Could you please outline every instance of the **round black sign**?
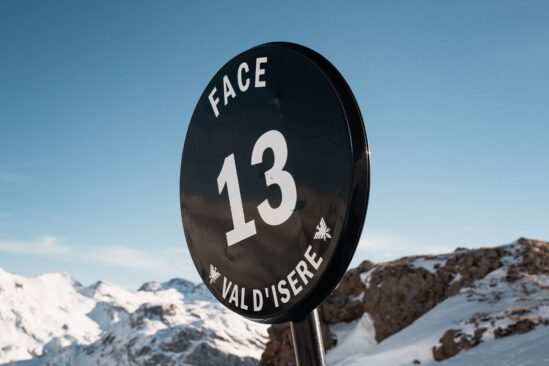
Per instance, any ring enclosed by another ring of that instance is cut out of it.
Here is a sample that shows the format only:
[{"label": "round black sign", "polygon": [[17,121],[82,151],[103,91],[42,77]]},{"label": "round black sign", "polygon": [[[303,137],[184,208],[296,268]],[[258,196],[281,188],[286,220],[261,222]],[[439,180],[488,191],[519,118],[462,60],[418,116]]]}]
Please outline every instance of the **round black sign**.
[{"label": "round black sign", "polygon": [[336,286],[353,256],[364,223],[369,191],[369,154],[362,117],[352,92],[339,72],[324,57],[309,49],[292,43],[270,43],[255,47],[238,55],[221,68],[208,85],[199,100],[189,125],[182,157],[180,183],[180,199],[184,230],[191,255],[201,277],[214,296],[231,310],[258,322],[275,323],[300,319],[320,304]]}]

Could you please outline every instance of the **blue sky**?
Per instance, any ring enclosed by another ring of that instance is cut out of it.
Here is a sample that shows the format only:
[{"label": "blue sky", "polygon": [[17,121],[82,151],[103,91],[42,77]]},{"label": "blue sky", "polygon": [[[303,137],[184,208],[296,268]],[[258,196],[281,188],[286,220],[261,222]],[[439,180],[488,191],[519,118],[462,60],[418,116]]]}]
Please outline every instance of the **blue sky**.
[{"label": "blue sky", "polygon": [[496,245],[524,236],[549,240],[549,1],[424,1],[288,2],[270,2],[110,1],[6,1],[0,1],[0,268],[26,275],[65,270],[86,284],[101,278],[133,288],[150,279],[163,280],[176,276],[198,280],[186,249],[178,206],[179,161],[185,134],[195,103],[213,74],[234,55],[257,44],[279,40],[297,42],[317,50],[334,63],[350,83],[364,114],[372,152],[372,191],[365,231],[354,264],[363,259],[384,260],[408,254],[453,250],[457,246]]}]

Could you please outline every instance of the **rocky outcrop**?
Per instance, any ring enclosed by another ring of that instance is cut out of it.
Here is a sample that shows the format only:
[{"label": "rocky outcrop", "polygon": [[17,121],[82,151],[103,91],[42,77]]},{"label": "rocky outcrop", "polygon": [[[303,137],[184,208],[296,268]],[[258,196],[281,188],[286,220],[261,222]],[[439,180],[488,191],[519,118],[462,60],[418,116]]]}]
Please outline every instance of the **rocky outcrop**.
[{"label": "rocky outcrop", "polygon": [[[515,244],[494,248],[486,248],[471,250],[461,248],[450,254],[434,256],[420,256],[406,257],[393,262],[375,264],[366,260],[356,268],[349,270],[343,277],[339,285],[319,308],[322,321],[328,341],[325,345],[327,349],[337,346],[338,338],[329,332],[329,326],[341,323],[348,323],[361,318],[365,313],[369,314],[374,324],[376,341],[380,342],[403,329],[440,303],[467,288],[470,292],[467,296],[476,301],[498,301],[498,291],[479,294],[474,291],[477,282],[489,274],[503,267],[506,271],[506,281],[515,281],[532,274],[549,273],[549,243],[521,238]],[[448,329],[440,339],[440,344],[433,347],[433,359],[440,360],[453,356],[462,350],[474,347],[480,343],[485,332],[484,323],[477,321],[477,325],[466,333],[458,329]],[[279,325],[269,329],[270,339],[260,361],[260,365],[295,365],[289,325]],[[496,337],[532,329],[536,325],[529,324],[522,316],[511,323],[511,329],[503,329],[495,333]],[[487,288],[495,285],[486,283]],[[544,319],[532,323],[537,324]]]},{"label": "rocky outcrop", "polygon": [[477,328],[472,336],[457,329],[451,329],[445,332],[439,341],[441,345],[433,348],[433,357],[437,362],[455,356],[461,351],[477,346],[482,340],[482,335],[486,332],[487,328]]},{"label": "rocky outcrop", "polygon": [[508,273],[508,280],[515,280],[528,275],[543,274],[549,274],[549,246],[547,242],[522,238],[518,240],[522,250],[521,254],[522,260],[519,264],[510,266]]},{"label": "rocky outcrop", "polygon": [[295,357],[293,349],[292,337],[290,327],[286,324],[276,324],[269,327],[268,332],[270,340],[265,350],[262,355],[261,362],[262,365],[291,365],[295,364]]}]

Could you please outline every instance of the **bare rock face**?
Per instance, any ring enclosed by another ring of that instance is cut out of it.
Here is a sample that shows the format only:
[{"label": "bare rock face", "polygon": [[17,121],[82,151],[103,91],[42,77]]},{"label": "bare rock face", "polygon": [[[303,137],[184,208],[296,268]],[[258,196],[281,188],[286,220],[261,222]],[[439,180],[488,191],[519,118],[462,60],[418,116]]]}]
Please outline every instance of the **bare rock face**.
[{"label": "bare rock face", "polygon": [[547,242],[522,238],[518,242],[523,248],[523,257],[522,262],[519,266],[519,270],[525,274],[549,274],[549,246]]},{"label": "bare rock face", "polygon": [[[293,344],[290,325],[286,324],[272,325],[268,330],[269,338],[271,339],[262,356],[260,364],[272,366],[277,365],[295,365],[295,356],[293,348]],[[323,335],[323,340],[325,347],[330,348],[334,346],[335,341],[331,336],[329,329],[325,321],[321,321],[321,327]]]},{"label": "bare rock face", "polygon": [[382,269],[376,270],[372,273],[369,285],[365,292],[363,303],[363,311],[368,312],[372,317],[376,331],[376,340],[380,341],[397,332],[437,304],[444,297],[445,291],[444,284],[437,276],[422,268],[411,268],[406,259],[398,262],[385,265]]},{"label": "bare rock face", "polygon": [[509,325],[504,328],[496,328],[495,333],[496,338],[500,338],[516,334],[521,334],[526,333],[530,331],[535,328],[538,324],[530,319],[522,319],[515,323]]},{"label": "bare rock face", "polygon": [[[449,254],[434,256],[422,256],[406,257],[392,262],[375,264],[366,260],[356,268],[349,270],[343,277],[338,286],[320,307],[321,322],[325,325],[350,322],[361,318],[364,313],[368,313],[374,324],[376,341],[380,342],[404,328],[446,299],[457,294],[464,288],[475,286],[475,282],[502,266],[508,266],[507,280],[512,281],[532,273],[549,273],[549,243],[521,238],[517,243],[520,250],[514,251],[508,246],[470,250],[460,248]],[[290,330],[288,325],[278,325],[270,328],[269,333],[270,339],[260,361],[260,365],[290,366],[295,364]],[[462,334],[459,329],[450,329],[441,337],[439,346],[433,347],[433,356],[437,361],[453,356],[462,350],[477,346],[482,340],[482,335],[486,330],[479,326],[472,334]],[[329,349],[337,345],[337,338],[325,328],[325,348]],[[501,330],[501,336],[510,332],[520,332],[533,327],[523,322],[515,326],[516,330]],[[509,265],[505,262],[514,256],[522,259],[519,265]]]},{"label": "bare rock face", "polygon": [[455,356],[461,351],[477,346],[481,342],[482,336],[487,329],[485,328],[478,328],[472,336],[466,333],[463,333],[459,330],[455,329],[451,329],[445,332],[443,336],[439,339],[441,345],[437,347],[433,347],[433,356],[436,361],[440,361]]},{"label": "bare rock face", "polygon": [[268,332],[270,340],[268,345],[262,355],[261,362],[262,365],[270,366],[277,365],[295,365],[295,357],[293,349],[292,337],[291,333],[290,326],[286,324],[276,324],[269,327]]}]

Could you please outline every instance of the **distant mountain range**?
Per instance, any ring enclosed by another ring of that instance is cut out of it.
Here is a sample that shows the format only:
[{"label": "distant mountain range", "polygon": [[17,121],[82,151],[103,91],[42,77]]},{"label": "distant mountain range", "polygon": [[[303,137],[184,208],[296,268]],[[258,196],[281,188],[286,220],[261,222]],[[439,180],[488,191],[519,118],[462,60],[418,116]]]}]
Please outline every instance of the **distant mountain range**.
[{"label": "distant mountain range", "polygon": [[[549,366],[549,242],[520,239],[505,246],[470,250],[461,248],[449,254],[408,257],[385,263],[366,262],[348,271],[336,289],[320,308],[329,365],[438,365]],[[63,272],[27,278],[0,270],[0,365],[26,366],[233,365],[295,365],[288,325],[266,326],[248,321],[220,306],[204,286],[180,279],[174,279],[164,283],[148,282],[135,292],[101,281],[85,287]]]},{"label": "distant mountain range", "polygon": [[129,291],[113,284],[100,281],[90,286],[83,286],[66,274],[48,274],[27,278],[0,270],[0,365],[27,366],[56,366],[189,365],[256,365],[267,339],[266,326],[245,320],[217,303],[204,285],[196,285],[186,280],[176,279],[163,283],[147,282],[137,291]]}]

